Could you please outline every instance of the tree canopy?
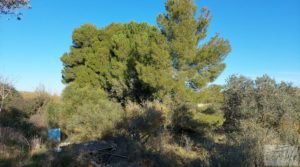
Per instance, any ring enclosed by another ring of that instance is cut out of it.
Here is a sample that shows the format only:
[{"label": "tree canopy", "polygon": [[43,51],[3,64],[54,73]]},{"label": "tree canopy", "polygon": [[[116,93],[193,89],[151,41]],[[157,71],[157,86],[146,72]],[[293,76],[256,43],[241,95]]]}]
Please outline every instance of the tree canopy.
[{"label": "tree canopy", "polygon": [[88,85],[94,87],[100,87],[112,97],[121,101],[131,97],[131,100],[142,100],[151,97],[161,97],[166,94],[171,80],[171,60],[168,51],[168,46],[164,37],[157,28],[144,23],[139,24],[134,22],[127,24],[114,24],[102,29],[97,29],[94,25],[88,24],[82,26],[74,31],[73,36],[74,43],[69,53],[64,54],[61,59],[64,64],[63,77],[63,82],[66,83],[74,82],[82,86]]},{"label": "tree canopy", "polygon": [[138,101],[158,99],[162,99],[167,96],[180,101],[188,101],[197,100],[200,95],[199,91],[206,87],[208,83],[214,81],[225,68],[223,61],[226,56],[230,51],[230,43],[217,35],[213,37],[206,43],[201,45],[198,43],[206,37],[207,30],[211,17],[209,10],[203,8],[201,15],[197,20],[196,16],[197,8],[192,0],[167,0],[166,5],[167,13],[159,15],[157,19],[159,28],[151,26],[146,23],[137,23],[133,22],[126,24],[118,24],[114,23],[104,28],[99,29],[94,25],[90,24],[86,24],[77,29],[73,33],[73,44],[70,49],[70,52],[64,54],[61,59],[64,65],[63,74],[63,82],[67,84],[74,82],[82,86],[90,86],[103,89],[109,96],[120,101],[129,100]]},{"label": "tree canopy", "polygon": [[[168,0],[165,7],[167,12],[158,16],[157,21],[162,33],[166,36],[169,46],[169,52],[172,58],[174,73],[174,78],[176,78],[178,84],[176,92],[184,92],[185,87],[182,87],[183,83],[188,87],[194,90],[200,89],[206,86],[206,84],[215,80],[225,68],[223,61],[231,49],[228,41],[220,38],[218,34],[213,37],[207,42],[200,45],[200,42],[206,37],[209,24],[212,17],[209,10],[203,7],[200,17],[196,19],[197,8],[193,0]],[[179,89],[184,89],[180,91]]]}]

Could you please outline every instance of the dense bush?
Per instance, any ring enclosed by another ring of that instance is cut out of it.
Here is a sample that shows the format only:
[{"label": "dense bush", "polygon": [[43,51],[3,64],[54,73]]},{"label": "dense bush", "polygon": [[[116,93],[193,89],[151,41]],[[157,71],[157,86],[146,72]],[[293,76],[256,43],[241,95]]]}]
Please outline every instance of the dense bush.
[{"label": "dense bush", "polygon": [[[299,105],[299,98],[297,97],[296,90],[292,85],[283,82],[279,84],[274,81],[274,80],[267,76],[260,77],[253,81],[250,79],[243,77],[231,76],[228,81],[224,89],[225,102],[224,105],[224,110],[226,121],[225,123],[228,130],[236,130],[240,127],[240,123],[245,120],[250,119],[254,119],[261,126],[267,128],[272,128],[278,131],[281,129],[279,129],[285,122],[289,122],[295,125],[299,119],[299,112],[300,108],[296,107]],[[290,127],[292,129],[296,129],[294,128]]]},{"label": "dense bush", "polygon": [[19,131],[23,133],[24,136],[29,138],[36,135],[41,135],[41,130],[40,128],[35,126],[30,120],[31,115],[29,113],[27,109],[28,109],[28,104],[26,100],[24,100],[20,93],[17,90],[13,89],[14,90],[12,94],[5,100],[4,110],[0,113],[0,127],[9,127]]},{"label": "dense bush", "polygon": [[127,130],[136,140],[141,140],[141,142],[145,142],[143,140],[147,139],[152,136],[156,136],[162,132],[167,125],[170,119],[170,111],[168,107],[158,101],[155,101],[151,102],[147,101],[140,105],[131,102],[126,105],[125,110],[125,112],[124,123],[120,125]]},{"label": "dense bush", "polygon": [[109,132],[115,127],[117,123],[122,117],[122,111],[119,105],[106,100],[99,100],[98,104],[87,103],[82,106],[78,107],[75,113],[71,115],[67,122],[66,129],[67,135],[69,135],[71,139],[75,141],[79,141],[97,139],[101,138],[104,134]]},{"label": "dense bush", "polygon": [[29,114],[31,115],[36,114],[42,112],[43,108],[48,104],[49,101],[50,103],[51,98],[49,94],[45,92],[44,93],[40,93],[36,94],[36,96],[30,99],[25,99],[26,106],[25,111]]},{"label": "dense bush", "polygon": [[227,145],[231,147],[231,151],[235,150],[233,154],[229,154],[228,151],[218,153],[225,157],[226,161],[222,162],[225,164],[234,164],[238,166],[242,165],[245,166],[263,165],[263,147],[267,144],[285,144],[298,145],[299,143],[298,133],[300,120],[299,117],[299,107],[300,101],[296,92],[296,88],[289,84],[283,82],[279,83],[265,75],[266,76],[258,77],[255,81],[242,76],[230,76],[224,89],[224,95],[225,99],[224,106],[224,111],[226,120],[224,127],[228,138]]},{"label": "dense bush", "polygon": [[210,104],[199,104],[198,106],[191,104],[184,104],[180,106],[174,111],[173,120],[173,124],[177,129],[190,131],[193,132],[203,133],[203,132],[217,128],[223,125],[224,121],[224,118],[222,113],[219,109],[215,107]]},{"label": "dense bush", "polygon": [[[6,156],[19,156],[17,155],[9,155],[11,154],[10,151],[16,151],[20,153],[18,154],[22,154],[22,151],[29,150],[30,146],[30,144],[29,142],[23,134],[19,131],[15,129],[8,127],[0,127],[0,145],[1,147],[0,152],[4,157],[0,157],[3,158],[4,158]],[[16,147],[18,148],[13,148]],[[12,146],[14,147],[11,147]]]},{"label": "dense bush", "polygon": [[[6,93],[6,98],[0,98],[1,107],[3,107],[2,110],[7,111],[8,111],[13,108],[15,109],[22,110],[24,109],[25,104],[21,95],[14,87],[14,86],[9,84],[3,83],[0,82],[0,87],[2,90],[4,96]],[[8,91],[10,92],[7,92]]]},{"label": "dense bush", "polygon": [[[121,120],[123,114],[122,109],[120,104],[108,100],[104,92],[87,87],[82,88],[75,85],[70,85],[63,93],[62,101],[60,106],[53,104],[48,107],[49,123],[53,125],[59,124],[63,131],[69,136],[69,140],[76,141],[90,140],[99,138],[105,134],[108,131],[115,127],[116,123]],[[57,111],[59,111],[59,115],[56,115]],[[60,120],[58,123],[54,120]],[[57,119],[56,116],[60,117]]]},{"label": "dense bush", "polygon": [[44,111],[45,112],[43,116],[47,123],[47,127],[52,128],[59,127],[61,120],[62,119],[64,119],[61,116],[62,112],[61,114],[61,103],[52,101],[51,101],[45,106]]}]

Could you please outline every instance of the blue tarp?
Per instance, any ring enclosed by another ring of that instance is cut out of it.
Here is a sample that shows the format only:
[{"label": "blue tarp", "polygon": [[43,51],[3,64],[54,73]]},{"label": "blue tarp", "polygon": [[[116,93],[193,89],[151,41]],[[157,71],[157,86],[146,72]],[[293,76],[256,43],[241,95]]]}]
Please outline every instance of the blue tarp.
[{"label": "blue tarp", "polygon": [[61,137],[61,133],[60,128],[50,128],[52,129],[48,129],[48,139],[51,140],[55,141],[60,142]]}]

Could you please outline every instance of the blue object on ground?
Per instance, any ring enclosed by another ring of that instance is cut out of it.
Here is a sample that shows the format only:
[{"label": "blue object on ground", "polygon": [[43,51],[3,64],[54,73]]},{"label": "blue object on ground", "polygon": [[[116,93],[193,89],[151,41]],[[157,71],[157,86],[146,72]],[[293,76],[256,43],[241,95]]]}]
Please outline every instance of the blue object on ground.
[{"label": "blue object on ground", "polygon": [[61,137],[61,133],[60,128],[50,128],[52,129],[48,129],[48,139],[51,140],[55,141],[60,142]]}]

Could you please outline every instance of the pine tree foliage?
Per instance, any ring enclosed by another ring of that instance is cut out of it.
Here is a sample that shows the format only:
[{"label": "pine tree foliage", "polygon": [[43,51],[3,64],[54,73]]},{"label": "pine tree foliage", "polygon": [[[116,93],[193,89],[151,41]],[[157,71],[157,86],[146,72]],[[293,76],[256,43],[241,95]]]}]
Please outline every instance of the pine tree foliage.
[{"label": "pine tree foliage", "polygon": [[[176,91],[179,96],[183,94],[193,94],[193,92],[186,92],[185,87],[188,87],[194,90],[200,89],[206,86],[206,84],[215,80],[225,68],[223,61],[231,49],[229,42],[218,36],[218,34],[213,37],[207,42],[201,45],[200,42],[206,37],[209,24],[212,17],[209,10],[203,7],[200,18],[196,18],[197,12],[197,8],[193,0],[168,0],[166,3],[166,13],[158,16],[157,20],[162,33],[166,36],[170,49],[169,51],[172,58],[174,73],[174,77],[177,81],[177,87]],[[186,86],[181,86],[185,83]]]},{"label": "pine tree foliage", "polygon": [[181,102],[198,102],[202,95],[198,92],[204,90],[208,83],[213,81],[218,77],[225,67],[223,60],[230,51],[230,45],[228,41],[221,38],[217,35],[213,37],[206,43],[199,45],[200,41],[206,37],[207,30],[211,17],[209,10],[203,9],[200,17],[196,19],[197,8],[193,0],[168,0],[166,4],[167,13],[158,17],[159,29],[144,23],[112,24],[107,27],[99,29],[95,26],[91,24],[86,24],[77,29],[73,33],[73,45],[68,53],[64,54],[61,59],[64,65],[63,74],[63,82],[67,84],[74,82],[82,87],[86,85],[102,89],[108,94],[110,98],[114,98],[121,102],[129,100],[140,102],[145,100],[162,99],[166,97],[172,97],[174,101]]},{"label": "pine tree foliage", "polygon": [[88,24],[82,26],[74,31],[73,36],[73,45],[68,53],[64,54],[61,59],[64,65],[63,76],[63,83],[70,83],[74,82],[83,87],[87,85],[94,87],[103,89],[108,95],[121,101],[127,99],[140,101],[149,98],[157,98],[165,96],[169,90],[171,79],[171,60],[168,51],[168,47],[164,36],[160,34],[158,29],[145,23],[140,24],[132,22],[128,24],[113,24],[102,29],[97,29],[94,25]]}]

